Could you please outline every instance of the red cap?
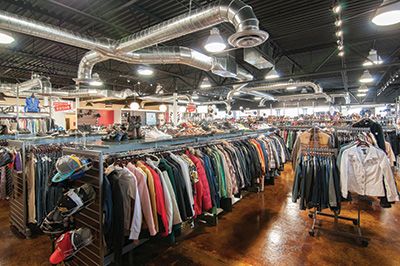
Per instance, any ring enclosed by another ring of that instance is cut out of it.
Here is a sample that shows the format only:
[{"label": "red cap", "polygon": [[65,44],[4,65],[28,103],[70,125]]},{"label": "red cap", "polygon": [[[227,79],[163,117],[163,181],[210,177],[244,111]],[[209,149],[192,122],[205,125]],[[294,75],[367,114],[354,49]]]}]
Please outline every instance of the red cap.
[{"label": "red cap", "polygon": [[57,239],[56,242],[55,250],[51,256],[50,256],[49,260],[51,264],[57,264],[61,263],[64,259],[71,255],[72,251],[73,253],[73,248],[71,240],[71,232],[66,232]]}]

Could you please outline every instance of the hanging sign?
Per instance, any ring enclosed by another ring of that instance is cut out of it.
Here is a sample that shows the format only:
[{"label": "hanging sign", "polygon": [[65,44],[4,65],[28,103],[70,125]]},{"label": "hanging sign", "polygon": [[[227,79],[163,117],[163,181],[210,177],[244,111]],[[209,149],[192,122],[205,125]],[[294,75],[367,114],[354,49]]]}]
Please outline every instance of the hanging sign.
[{"label": "hanging sign", "polygon": [[72,110],[72,104],[69,102],[53,102],[53,107],[55,112],[60,112]]},{"label": "hanging sign", "polygon": [[187,106],[186,111],[190,113],[192,113],[196,111],[196,105],[193,103],[188,103]]}]

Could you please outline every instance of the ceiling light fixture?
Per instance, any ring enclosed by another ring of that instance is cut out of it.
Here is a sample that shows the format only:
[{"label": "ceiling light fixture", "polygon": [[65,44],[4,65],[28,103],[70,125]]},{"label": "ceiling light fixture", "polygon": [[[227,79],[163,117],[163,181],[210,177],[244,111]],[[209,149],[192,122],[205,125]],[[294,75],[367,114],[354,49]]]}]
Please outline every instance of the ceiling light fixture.
[{"label": "ceiling light fixture", "polygon": [[340,13],[342,8],[341,7],[341,6],[338,2],[332,9],[334,13],[339,14]]},{"label": "ceiling light fixture", "polygon": [[262,97],[257,96],[253,98],[255,99],[253,100],[256,100],[257,101],[262,99]]},{"label": "ceiling light fixture", "polygon": [[199,97],[197,93],[195,91],[192,96],[192,99],[197,100],[195,99],[199,99]]},{"label": "ceiling light fixture", "polygon": [[358,93],[357,96],[360,97],[364,97],[368,94],[364,93]]},{"label": "ceiling light fixture", "polygon": [[400,22],[400,2],[396,1],[384,0],[380,7],[377,10],[375,15],[372,20],[372,21],[375,25],[382,26],[387,26],[396,24]]},{"label": "ceiling light fixture", "polygon": [[362,84],[358,89],[357,91],[360,93],[365,93],[369,91],[368,87],[364,84]]},{"label": "ceiling light fixture", "polygon": [[342,24],[342,20],[338,19],[340,20],[336,20],[335,22],[335,26],[340,27]]},{"label": "ceiling light fixture", "polygon": [[205,77],[200,85],[200,88],[210,88],[211,86],[211,84],[208,78],[206,77]]},{"label": "ceiling light fixture", "polygon": [[343,31],[341,30],[340,30],[336,32],[336,36],[339,37],[341,37],[343,35]]},{"label": "ceiling light fixture", "polygon": [[275,79],[280,77],[279,73],[276,70],[274,66],[267,74],[265,77],[265,79]]},{"label": "ceiling light fixture", "polygon": [[98,73],[94,73],[92,76],[92,78],[89,82],[89,85],[92,86],[98,87],[103,85],[103,82],[102,82]]},{"label": "ceiling light fixture", "polygon": [[369,52],[368,59],[363,64],[363,66],[371,66],[375,64],[376,65],[383,64],[383,61],[379,55],[378,55],[376,50],[375,49],[371,49]]},{"label": "ceiling light fixture", "polygon": [[344,55],[344,51],[340,51],[338,54],[338,56],[343,57]]},{"label": "ceiling light fixture", "polygon": [[11,34],[7,32],[3,31],[0,31],[0,44],[10,44],[14,42],[15,40]]},{"label": "ceiling light fixture", "polygon": [[130,109],[134,111],[136,111],[140,109],[140,106],[138,102],[135,101],[130,104]]},{"label": "ceiling light fixture", "polygon": [[298,88],[295,86],[289,86],[288,85],[287,90],[295,90]]},{"label": "ceiling light fixture", "polygon": [[237,91],[233,93],[233,95],[238,96],[242,93],[239,91]]},{"label": "ceiling light fixture", "polygon": [[338,48],[340,51],[344,50],[344,45],[340,44],[338,47]]},{"label": "ceiling light fixture", "polygon": [[159,110],[162,112],[166,112],[168,108],[167,107],[165,104],[161,104],[159,107]]},{"label": "ceiling light fixture", "polygon": [[360,81],[362,83],[369,83],[374,81],[374,79],[371,74],[370,74],[368,70],[365,70],[360,78],[359,82]]},{"label": "ceiling light fixture", "polygon": [[226,45],[218,29],[218,28],[215,27],[210,30],[210,35],[207,39],[206,43],[204,46],[205,49],[209,52],[215,53],[223,51],[226,47]]},{"label": "ceiling light fixture", "polygon": [[146,67],[140,67],[139,69],[138,67],[137,73],[140,75],[146,76],[150,76],[153,75],[154,72],[152,68]]}]

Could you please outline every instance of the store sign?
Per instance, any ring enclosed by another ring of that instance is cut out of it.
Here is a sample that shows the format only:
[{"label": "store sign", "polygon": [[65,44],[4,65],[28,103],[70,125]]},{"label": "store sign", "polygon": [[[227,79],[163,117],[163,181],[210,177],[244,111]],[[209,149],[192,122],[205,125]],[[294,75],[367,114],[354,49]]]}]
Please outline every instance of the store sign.
[{"label": "store sign", "polygon": [[188,103],[187,106],[186,110],[188,111],[186,112],[192,113],[196,111],[196,105],[193,103]]},{"label": "store sign", "polygon": [[72,110],[72,106],[71,102],[53,102],[53,107],[55,112],[60,112]]}]

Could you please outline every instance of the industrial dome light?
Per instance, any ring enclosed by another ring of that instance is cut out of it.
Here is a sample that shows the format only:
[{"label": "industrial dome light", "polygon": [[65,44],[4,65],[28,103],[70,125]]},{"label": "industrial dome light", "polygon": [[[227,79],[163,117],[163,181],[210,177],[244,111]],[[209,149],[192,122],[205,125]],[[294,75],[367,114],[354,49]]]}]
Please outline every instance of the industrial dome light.
[{"label": "industrial dome light", "polygon": [[384,0],[380,7],[378,8],[376,13],[372,20],[372,21],[375,25],[382,26],[387,26],[396,24],[400,22],[400,2],[396,1]]},{"label": "industrial dome light", "polygon": [[205,45],[204,46],[205,49],[209,52],[215,53],[223,51],[226,47],[225,41],[223,39],[218,29],[219,28],[213,27],[210,32],[210,36],[208,37]]}]

